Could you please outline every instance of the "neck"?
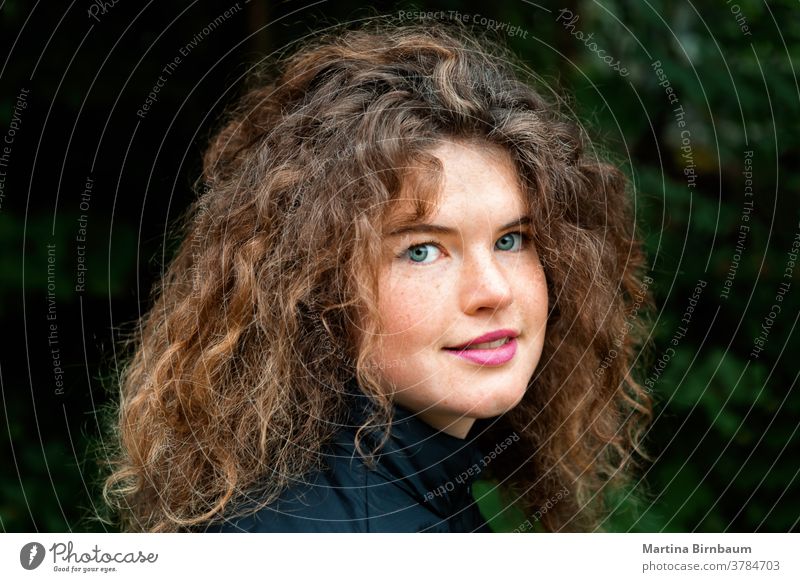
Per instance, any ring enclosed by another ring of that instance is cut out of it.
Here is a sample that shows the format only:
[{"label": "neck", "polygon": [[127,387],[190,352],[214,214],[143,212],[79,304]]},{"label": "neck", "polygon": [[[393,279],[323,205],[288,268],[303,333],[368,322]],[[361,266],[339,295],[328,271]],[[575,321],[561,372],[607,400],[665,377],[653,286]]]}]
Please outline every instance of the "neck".
[{"label": "neck", "polygon": [[427,411],[423,411],[414,415],[418,418],[430,426],[448,435],[461,439],[465,439],[475,421],[475,418],[467,417],[455,417],[450,415]]}]

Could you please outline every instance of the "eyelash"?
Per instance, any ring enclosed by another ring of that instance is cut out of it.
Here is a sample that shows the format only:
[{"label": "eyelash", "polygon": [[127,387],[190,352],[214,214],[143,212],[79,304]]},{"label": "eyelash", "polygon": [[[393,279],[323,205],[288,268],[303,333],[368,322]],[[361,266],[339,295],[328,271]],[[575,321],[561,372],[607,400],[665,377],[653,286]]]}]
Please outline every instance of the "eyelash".
[{"label": "eyelash", "polygon": [[[442,250],[441,246],[435,239],[413,244],[407,247],[397,255],[397,258],[405,258],[410,250],[414,248],[429,245],[435,246]],[[512,231],[500,236],[498,239],[508,235],[518,234],[521,238],[521,249],[527,247],[532,240],[532,236],[522,231]],[[410,263],[419,264],[423,263],[417,263],[409,260]]]}]

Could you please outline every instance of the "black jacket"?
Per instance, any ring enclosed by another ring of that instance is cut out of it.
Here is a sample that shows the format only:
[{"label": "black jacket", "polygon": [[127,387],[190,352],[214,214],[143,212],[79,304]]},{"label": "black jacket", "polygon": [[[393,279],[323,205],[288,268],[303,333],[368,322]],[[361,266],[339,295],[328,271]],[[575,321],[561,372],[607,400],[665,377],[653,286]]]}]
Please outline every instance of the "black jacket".
[{"label": "black jacket", "polygon": [[474,437],[483,421],[477,421],[464,440],[436,430],[399,405],[395,405],[390,436],[372,468],[368,468],[355,450],[355,432],[367,411],[357,402],[362,399],[351,399],[350,420],[323,452],[327,468],[313,473],[306,482],[296,484],[285,491],[278,501],[250,515],[204,528],[210,532],[490,532],[472,497],[471,484],[478,472],[482,455]]}]

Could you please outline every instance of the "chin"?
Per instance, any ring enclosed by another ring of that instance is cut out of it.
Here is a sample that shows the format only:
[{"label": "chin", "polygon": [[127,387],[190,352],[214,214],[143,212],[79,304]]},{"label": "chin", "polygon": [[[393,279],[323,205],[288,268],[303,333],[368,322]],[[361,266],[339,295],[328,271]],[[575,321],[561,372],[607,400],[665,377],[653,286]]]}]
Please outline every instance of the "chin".
[{"label": "chin", "polygon": [[465,411],[465,414],[474,418],[490,418],[502,415],[511,410],[518,405],[524,396],[527,387],[523,387],[520,389],[505,389],[498,391],[488,393],[478,401],[473,403],[469,411]]}]

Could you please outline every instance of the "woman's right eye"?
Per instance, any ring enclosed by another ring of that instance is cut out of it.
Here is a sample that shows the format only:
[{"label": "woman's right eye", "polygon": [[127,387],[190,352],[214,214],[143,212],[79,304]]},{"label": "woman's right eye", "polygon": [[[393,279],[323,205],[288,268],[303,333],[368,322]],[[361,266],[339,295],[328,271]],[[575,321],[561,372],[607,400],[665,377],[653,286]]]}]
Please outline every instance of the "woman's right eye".
[{"label": "woman's right eye", "polygon": [[422,264],[428,264],[436,260],[441,253],[435,244],[431,242],[425,242],[427,243],[416,244],[409,247],[400,255],[407,258],[413,263]]}]

